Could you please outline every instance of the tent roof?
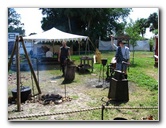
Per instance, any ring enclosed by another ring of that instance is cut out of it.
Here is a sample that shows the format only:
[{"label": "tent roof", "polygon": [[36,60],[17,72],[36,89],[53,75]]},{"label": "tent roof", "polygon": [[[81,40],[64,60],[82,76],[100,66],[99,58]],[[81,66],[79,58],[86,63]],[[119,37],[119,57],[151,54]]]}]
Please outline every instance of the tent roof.
[{"label": "tent roof", "polygon": [[57,41],[61,41],[63,40],[68,41],[73,40],[71,41],[76,40],[80,40],[84,39],[84,40],[88,39],[88,36],[84,36],[72,34],[61,31],[53,27],[53,28],[42,33],[38,34],[25,37],[23,37],[24,40],[28,40],[43,41],[54,41],[52,40]]}]

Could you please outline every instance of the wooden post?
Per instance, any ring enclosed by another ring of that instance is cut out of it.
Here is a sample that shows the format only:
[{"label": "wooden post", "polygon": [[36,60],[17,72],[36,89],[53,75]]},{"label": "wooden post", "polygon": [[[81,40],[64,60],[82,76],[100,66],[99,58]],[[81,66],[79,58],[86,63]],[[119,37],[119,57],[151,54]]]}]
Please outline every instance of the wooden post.
[{"label": "wooden post", "polygon": [[37,87],[38,93],[41,94],[41,92],[38,81],[37,80],[36,76],[34,71],[30,60],[24,43],[22,36],[21,38],[20,36],[21,40],[25,54],[26,57],[28,61],[28,63],[30,67],[31,72],[33,76],[35,83]]},{"label": "wooden post", "polygon": [[17,111],[19,111],[20,113],[21,109],[21,97],[20,84],[20,60],[19,47],[19,41],[20,40],[16,39],[16,57],[17,71]]}]

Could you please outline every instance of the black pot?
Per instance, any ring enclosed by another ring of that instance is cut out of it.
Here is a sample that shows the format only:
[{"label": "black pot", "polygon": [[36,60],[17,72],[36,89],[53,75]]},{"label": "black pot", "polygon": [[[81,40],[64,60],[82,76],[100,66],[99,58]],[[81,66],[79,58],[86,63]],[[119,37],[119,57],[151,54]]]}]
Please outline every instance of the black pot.
[{"label": "black pot", "polygon": [[[21,102],[25,102],[28,98],[31,93],[31,88],[28,86],[22,86],[20,87],[21,95]],[[17,88],[13,89],[11,90],[13,91],[11,91],[14,99],[18,98],[17,97]]]}]

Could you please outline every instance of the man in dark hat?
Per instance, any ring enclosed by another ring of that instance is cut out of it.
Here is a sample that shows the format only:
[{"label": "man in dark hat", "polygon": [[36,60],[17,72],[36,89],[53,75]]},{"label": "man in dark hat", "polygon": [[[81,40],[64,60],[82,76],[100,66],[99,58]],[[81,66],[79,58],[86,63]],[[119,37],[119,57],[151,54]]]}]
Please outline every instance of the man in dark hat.
[{"label": "man in dark hat", "polygon": [[125,43],[121,40],[118,41],[118,46],[115,45],[113,40],[113,36],[111,34],[111,42],[116,49],[116,55],[115,53],[116,63],[116,70],[120,70],[124,72],[126,79],[127,77],[127,65],[130,64],[130,52],[128,47],[123,44]]}]

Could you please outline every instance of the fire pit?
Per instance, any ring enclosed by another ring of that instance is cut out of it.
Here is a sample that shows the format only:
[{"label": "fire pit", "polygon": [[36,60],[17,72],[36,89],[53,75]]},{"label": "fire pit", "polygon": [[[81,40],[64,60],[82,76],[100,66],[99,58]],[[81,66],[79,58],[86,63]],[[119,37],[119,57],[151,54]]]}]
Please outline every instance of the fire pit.
[{"label": "fire pit", "polygon": [[44,105],[55,104],[59,104],[65,101],[71,101],[71,98],[67,97],[62,97],[61,95],[57,94],[43,94],[42,96],[41,94],[40,101],[39,102]]}]

